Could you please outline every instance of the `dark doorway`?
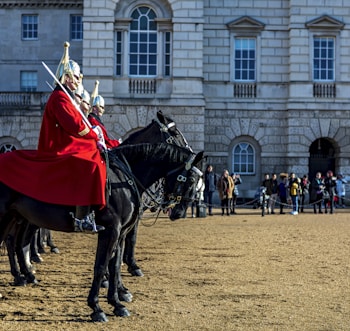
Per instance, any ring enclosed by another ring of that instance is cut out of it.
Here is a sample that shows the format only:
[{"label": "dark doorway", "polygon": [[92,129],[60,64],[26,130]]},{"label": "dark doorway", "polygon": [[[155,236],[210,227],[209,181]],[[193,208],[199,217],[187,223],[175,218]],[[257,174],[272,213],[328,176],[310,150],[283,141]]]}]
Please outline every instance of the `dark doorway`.
[{"label": "dark doorway", "polygon": [[332,170],[335,174],[335,148],[331,141],[325,138],[319,138],[312,143],[309,150],[310,154],[309,163],[309,177],[310,179],[314,178],[317,172],[321,172],[324,177],[327,171]]}]

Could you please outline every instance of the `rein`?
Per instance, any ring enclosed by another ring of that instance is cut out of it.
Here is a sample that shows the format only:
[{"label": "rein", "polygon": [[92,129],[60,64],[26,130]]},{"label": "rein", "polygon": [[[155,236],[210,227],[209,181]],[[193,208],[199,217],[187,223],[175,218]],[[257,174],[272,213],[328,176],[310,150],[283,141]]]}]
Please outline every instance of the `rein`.
[{"label": "rein", "polygon": [[128,177],[127,182],[129,185],[133,190],[137,197],[137,200],[139,204],[138,208],[139,210],[138,214],[138,218],[140,218],[143,212],[142,205],[140,202],[141,201],[141,197],[140,192],[138,188],[138,186],[142,188],[144,190],[146,190],[142,184],[140,182],[134,175],[132,172],[129,164],[123,153],[121,153],[122,159],[121,161],[117,156],[114,156],[114,159],[122,172]]}]

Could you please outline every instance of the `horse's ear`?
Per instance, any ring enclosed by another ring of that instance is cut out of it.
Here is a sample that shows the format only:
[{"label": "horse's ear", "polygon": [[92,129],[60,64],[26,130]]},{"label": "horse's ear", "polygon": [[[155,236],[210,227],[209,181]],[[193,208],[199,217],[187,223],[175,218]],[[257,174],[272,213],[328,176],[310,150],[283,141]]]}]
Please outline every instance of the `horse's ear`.
[{"label": "horse's ear", "polygon": [[157,117],[160,122],[164,124],[165,123],[164,118],[164,116],[161,110],[158,110],[157,113]]},{"label": "horse's ear", "polygon": [[204,155],[204,151],[202,151],[198,153],[195,158],[192,164],[195,165],[196,165],[202,160]]}]

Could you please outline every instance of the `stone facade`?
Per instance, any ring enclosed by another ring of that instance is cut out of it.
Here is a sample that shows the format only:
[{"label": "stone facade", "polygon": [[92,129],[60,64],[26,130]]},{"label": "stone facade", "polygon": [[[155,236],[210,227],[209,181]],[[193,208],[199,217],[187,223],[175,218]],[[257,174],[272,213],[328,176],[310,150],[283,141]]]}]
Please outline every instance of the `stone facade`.
[{"label": "stone facade", "polygon": [[[26,1],[3,1],[0,7],[0,27],[8,31],[2,41],[5,46],[0,57],[0,91],[15,92],[19,90],[19,82],[14,74],[27,67],[39,72],[38,92],[50,92],[45,82],[49,78],[40,63],[44,59],[53,69],[61,57],[63,41],[69,37],[69,14],[82,13],[84,25],[84,39],[80,42],[73,42],[71,57],[82,65],[84,76],[84,86],[91,91],[97,78],[100,82],[99,89],[106,101],[107,107],[104,121],[113,136],[124,137],[151,121],[158,109],[173,117],[195,151],[204,150],[208,156],[207,162],[213,164],[216,171],[220,172],[225,168],[234,171],[233,149],[240,143],[249,143],[254,149],[254,172],[242,176],[244,184],[240,189],[241,196],[252,197],[265,172],[294,172],[301,176],[305,174],[313,175],[316,169],[324,171],[330,168],[336,173],[350,174],[349,120],[350,114],[348,99],[350,92],[349,78],[350,66],[350,4],[345,0],[195,0],[152,0],[148,1],[110,0],[96,0],[67,1],[54,1]],[[153,81],[140,79],[137,83],[156,84],[157,92],[141,94],[129,89],[134,80],[127,73],[128,50],[126,44],[131,11],[138,6],[147,4],[157,13],[158,37],[164,39],[164,31],[172,31],[171,75],[166,77],[159,72]],[[43,109],[29,108],[21,111],[5,105],[0,98],[0,144],[9,140],[19,148],[35,148]],[[256,39],[256,78],[250,85],[234,80],[234,40],[238,37],[251,37]],[[313,37],[333,37],[335,41],[334,79],[324,84],[313,80]],[[35,41],[15,43],[14,40],[20,40],[20,14],[34,12],[42,17],[41,22],[47,30]],[[118,30],[123,41],[122,56],[123,72],[116,76],[116,34]],[[57,15],[51,15],[53,9]]]}]

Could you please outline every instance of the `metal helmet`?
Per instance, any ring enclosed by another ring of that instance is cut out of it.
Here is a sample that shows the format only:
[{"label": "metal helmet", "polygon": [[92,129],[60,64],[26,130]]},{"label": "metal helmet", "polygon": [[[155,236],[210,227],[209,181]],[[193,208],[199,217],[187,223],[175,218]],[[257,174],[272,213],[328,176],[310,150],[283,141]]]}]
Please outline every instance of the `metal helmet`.
[{"label": "metal helmet", "polygon": [[74,61],[69,59],[69,49],[70,45],[69,42],[65,42],[64,45],[64,52],[56,71],[56,78],[62,83],[64,83],[64,77],[67,73],[72,79],[74,76],[81,78],[80,66]]},{"label": "metal helmet", "polygon": [[103,97],[99,95],[98,95],[94,98],[92,106],[95,106],[99,108],[104,108],[105,106],[105,102]]},{"label": "metal helmet", "polygon": [[90,95],[88,91],[84,89],[84,90],[81,96],[84,102],[85,101],[89,106],[90,104]]},{"label": "metal helmet", "polygon": [[77,95],[82,98],[82,93],[83,95],[84,88],[82,84],[79,84],[77,88],[74,92],[75,95]]},{"label": "metal helmet", "polygon": [[98,95],[98,91],[99,81],[97,80],[96,79],[94,88],[91,94],[91,99],[90,104],[93,105],[94,100],[97,96]]},{"label": "metal helmet", "polygon": [[84,101],[89,105],[90,105],[90,95],[86,89],[85,90],[82,84],[79,84],[77,88],[74,92],[77,95]]}]

